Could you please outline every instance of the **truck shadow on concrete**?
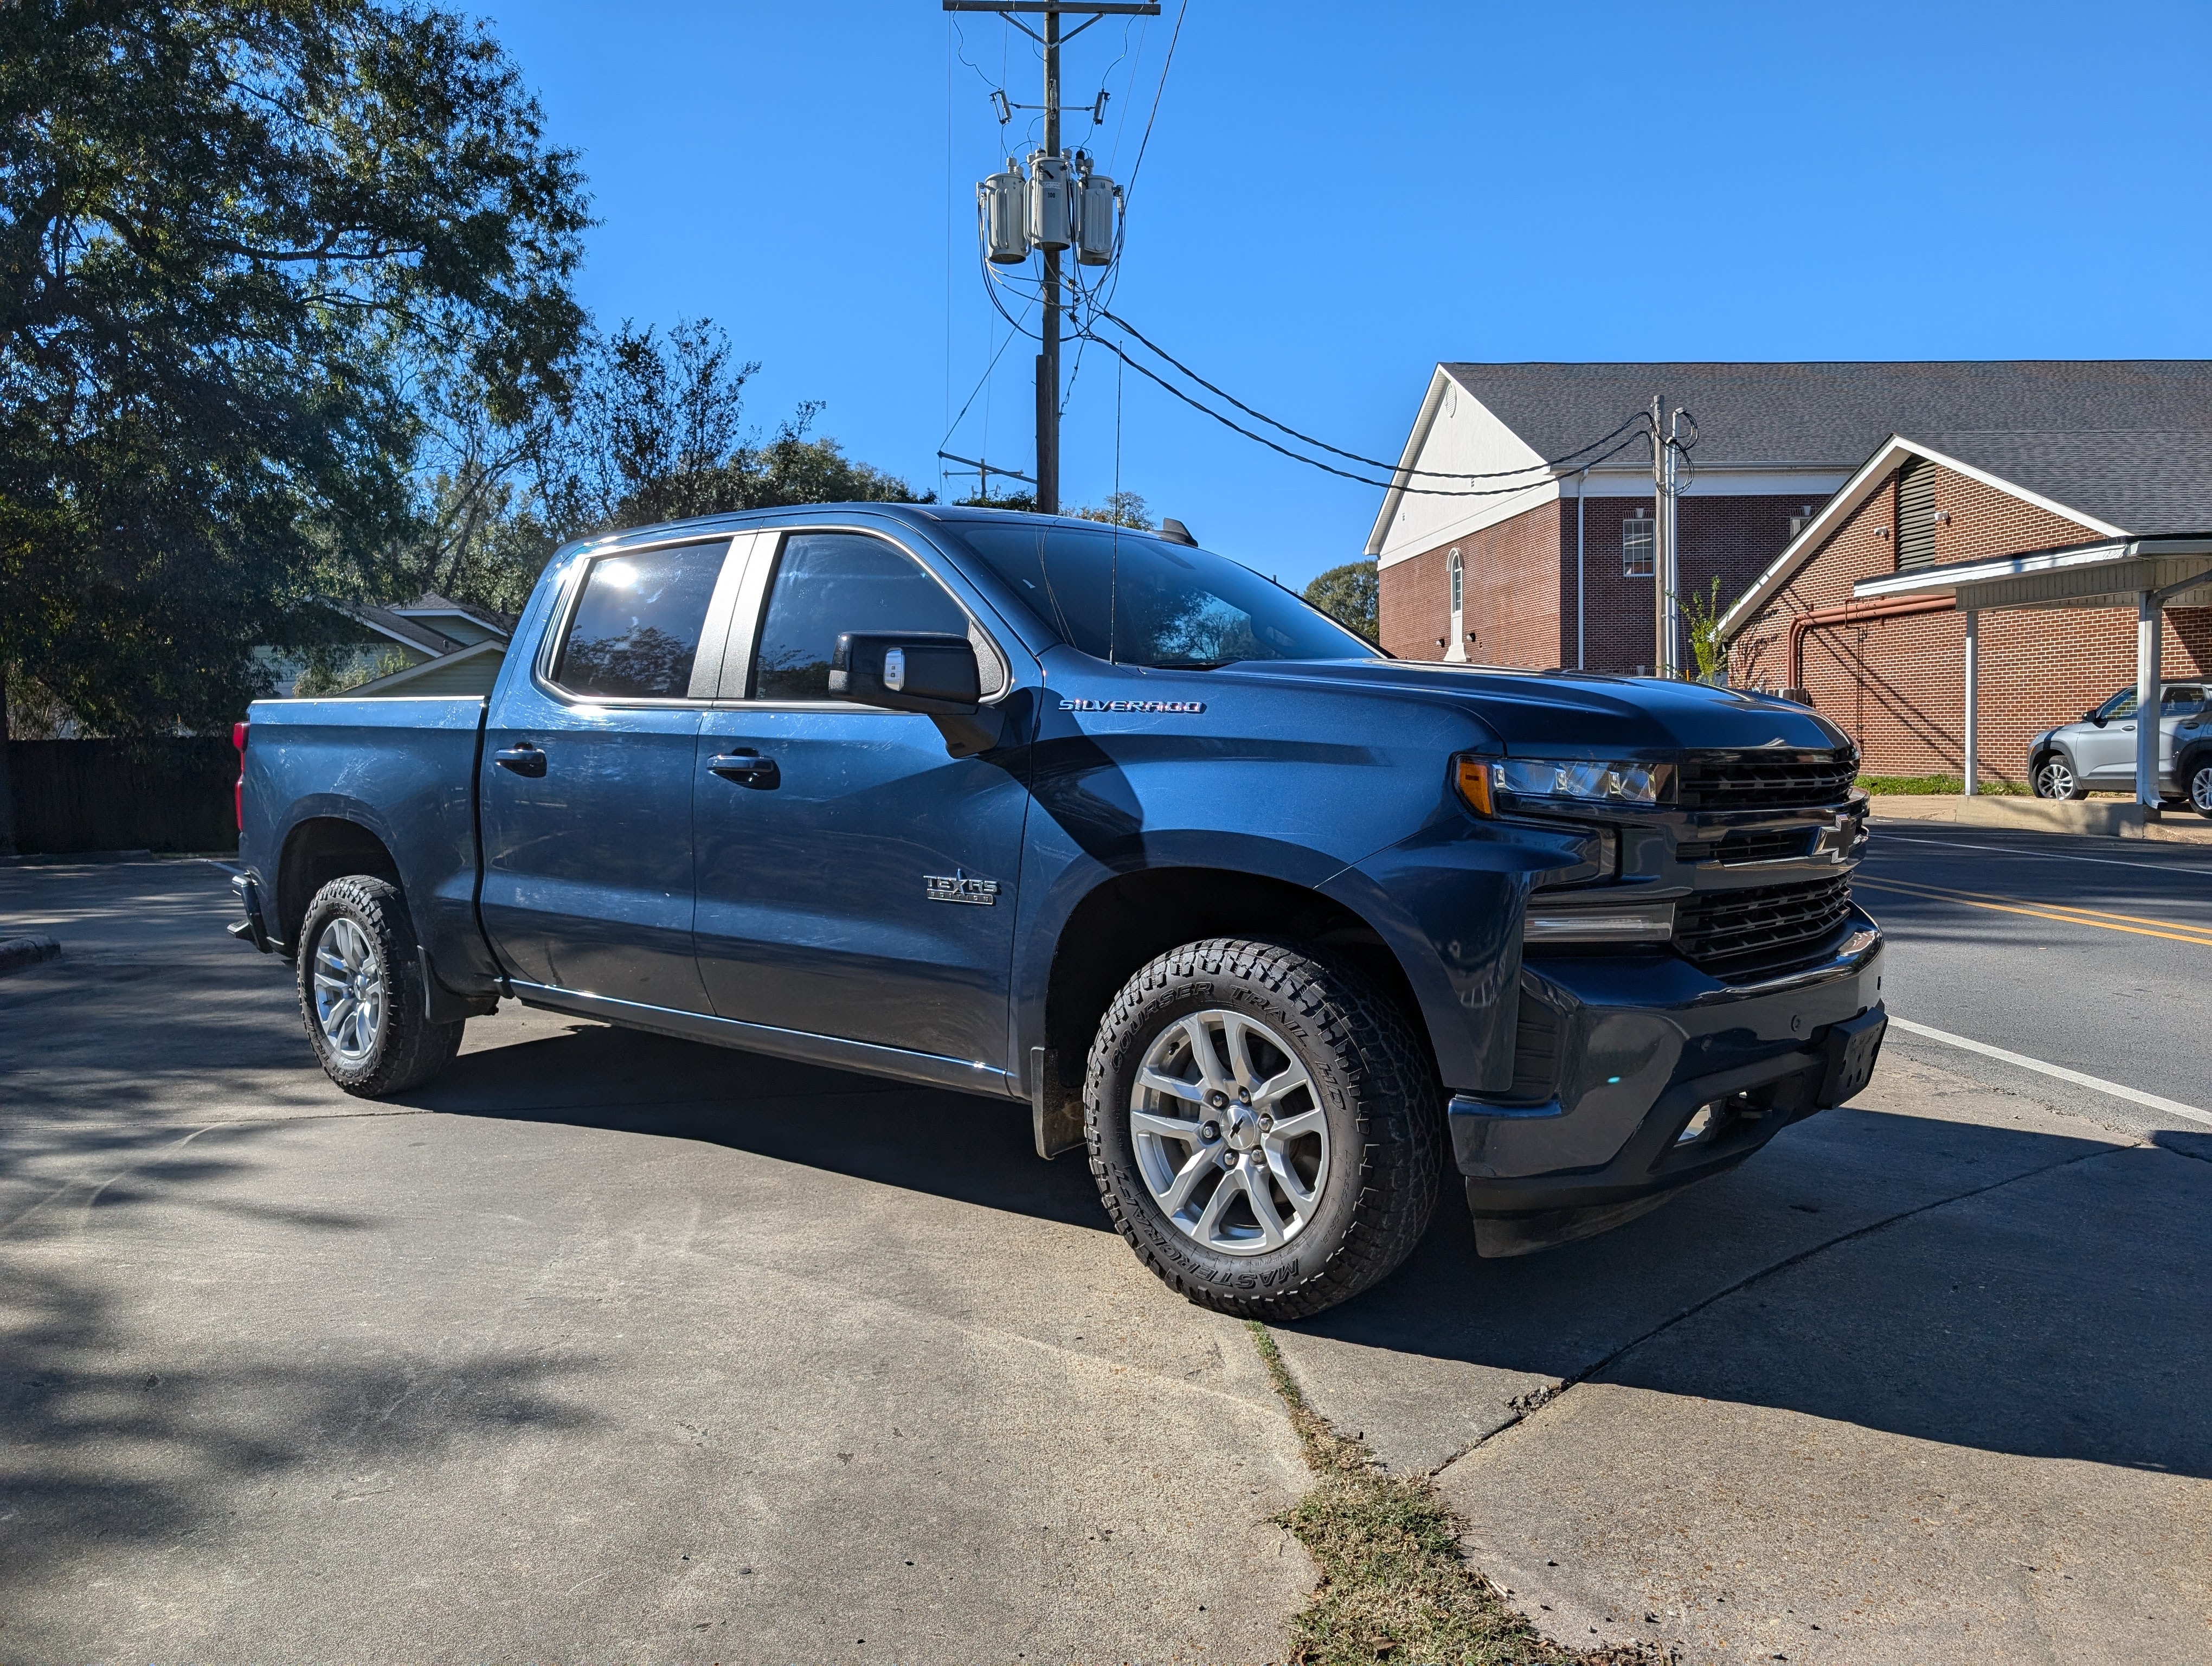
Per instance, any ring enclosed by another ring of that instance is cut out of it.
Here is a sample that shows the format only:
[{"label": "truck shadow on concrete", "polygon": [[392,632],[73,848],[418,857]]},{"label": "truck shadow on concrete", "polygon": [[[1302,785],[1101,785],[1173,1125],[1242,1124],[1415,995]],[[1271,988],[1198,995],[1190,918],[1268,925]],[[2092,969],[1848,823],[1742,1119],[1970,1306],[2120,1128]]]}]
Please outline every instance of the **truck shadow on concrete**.
[{"label": "truck shadow on concrete", "polygon": [[[1297,1329],[1385,1350],[1572,1381],[1589,1377],[1674,1393],[1765,1404],[1950,1444],[2212,1476],[2212,1411],[2199,1388],[2212,1374],[2212,1140],[2178,1134],[2151,1148],[1941,1118],[1842,1110],[1788,1129],[1752,1162],[1603,1237],[1514,1261],[1479,1260],[1460,1195],[1448,1185],[1432,1228],[1409,1264],[1371,1292]],[[446,1112],[587,1126],[725,1146],[858,1177],[1103,1231],[1109,1226],[1079,1153],[1045,1164],[1034,1157],[1026,1108],[580,1023],[565,1033],[470,1055],[412,1103]]]}]

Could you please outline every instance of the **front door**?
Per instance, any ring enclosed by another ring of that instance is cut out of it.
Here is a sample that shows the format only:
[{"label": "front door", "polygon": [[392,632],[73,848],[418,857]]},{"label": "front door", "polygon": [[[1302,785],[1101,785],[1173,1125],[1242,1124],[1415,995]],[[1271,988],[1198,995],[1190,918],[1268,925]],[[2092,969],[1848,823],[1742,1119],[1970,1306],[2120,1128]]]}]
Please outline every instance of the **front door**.
[{"label": "front door", "polygon": [[721,702],[702,725],[696,777],[697,935],[700,970],[716,1015],[790,1031],[869,1043],[992,1070],[1007,1069],[1011,952],[1027,791],[1027,736],[1011,736],[994,751],[956,761],[932,719],[830,699],[827,673],[839,633],[883,630],[966,634],[977,641],[987,696],[1006,688],[1004,658],[950,590],[917,556],[886,538],[860,532],[800,530],[760,540],[761,573],[746,591],[766,596],[751,654],[733,645],[732,667],[750,659],[740,703]]},{"label": "front door", "polygon": [[548,633],[556,648],[534,666],[513,668],[489,714],[482,776],[484,926],[508,974],[528,982],[688,1012],[708,1011],[693,950],[692,794],[700,722],[722,663],[721,641],[735,585],[720,583],[730,538],[615,551],[580,562]]},{"label": "front door", "polygon": [[2106,787],[2129,785],[2135,780],[2136,690],[2128,688],[2112,696],[2098,708],[2097,714],[2105,720],[2100,727],[2093,723],[2077,726],[2070,737],[2083,785]]}]

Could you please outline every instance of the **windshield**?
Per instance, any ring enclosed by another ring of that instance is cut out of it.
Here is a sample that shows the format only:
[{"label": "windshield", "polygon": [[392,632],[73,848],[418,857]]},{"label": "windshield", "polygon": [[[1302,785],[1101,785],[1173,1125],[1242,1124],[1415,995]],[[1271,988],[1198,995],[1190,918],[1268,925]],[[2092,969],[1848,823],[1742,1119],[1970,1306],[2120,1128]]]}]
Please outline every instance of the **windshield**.
[{"label": "windshield", "polygon": [[1163,668],[1208,669],[1239,661],[1375,659],[1378,651],[1278,586],[1227,559],[1194,548],[1169,544],[1150,535],[1024,523],[957,523],[947,528],[1013,589],[1048,627],[1082,652],[1121,664]]}]

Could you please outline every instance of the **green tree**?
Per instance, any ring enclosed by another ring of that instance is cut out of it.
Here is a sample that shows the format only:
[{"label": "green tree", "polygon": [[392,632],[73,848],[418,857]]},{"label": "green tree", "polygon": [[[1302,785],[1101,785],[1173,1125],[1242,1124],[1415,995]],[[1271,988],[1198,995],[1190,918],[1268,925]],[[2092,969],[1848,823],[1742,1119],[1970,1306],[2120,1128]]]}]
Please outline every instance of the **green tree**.
[{"label": "green tree", "polygon": [[582,316],[569,290],[587,208],[572,154],[545,143],[539,110],[497,45],[475,23],[424,5],[343,0],[19,0],[0,8],[0,654],[87,725],[118,734],[220,727],[259,690],[254,646],[313,641],[326,628],[313,594],[387,583],[395,554],[419,549],[415,467],[439,410],[475,411],[489,439],[504,444],[564,398]]},{"label": "green tree", "polygon": [[1327,614],[1370,642],[1379,641],[1379,584],[1377,562],[1373,560],[1360,560],[1331,568],[1314,579],[1304,591],[1304,599],[1312,606]]},{"label": "green tree", "polygon": [[1103,505],[1079,508],[1073,513],[1083,519],[1142,530],[1152,530],[1155,523],[1148,514],[1146,500],[1134,491],[1118,490],[1110,494]]}]

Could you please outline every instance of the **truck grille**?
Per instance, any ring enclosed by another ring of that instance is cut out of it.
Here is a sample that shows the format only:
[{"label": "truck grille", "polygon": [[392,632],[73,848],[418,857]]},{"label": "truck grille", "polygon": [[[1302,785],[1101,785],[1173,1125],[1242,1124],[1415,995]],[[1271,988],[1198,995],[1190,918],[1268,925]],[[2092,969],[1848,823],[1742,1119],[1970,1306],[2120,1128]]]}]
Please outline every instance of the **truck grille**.
[{"label": "truck grille", "polygon": [[1850,904],[1848,879],[1838,877],[1808,883],[1694,894],[1677,903],[1674,946],[1683,956],[1706,970],[1730,974],[1783,970],[1820,959],[1848,918]]},{"label": "truck grille", "polygon": [[1814,827],[1801,827],[1777,831],[1733,832],[1717,842],[1678,845],[1676,857],[1685,862],[1699,862],[1716,860],[1729,866],[1796,858],[1808,854],[1819,830]]},{"label": "truck grille", "polygon": [[1682,807],[1711,810],[1762,809],[1841,806],[1848,801],[1859,763],[1855,748],[1846,747],[1831,751],[1690,754],[1681,765],[1679,800]]}]

